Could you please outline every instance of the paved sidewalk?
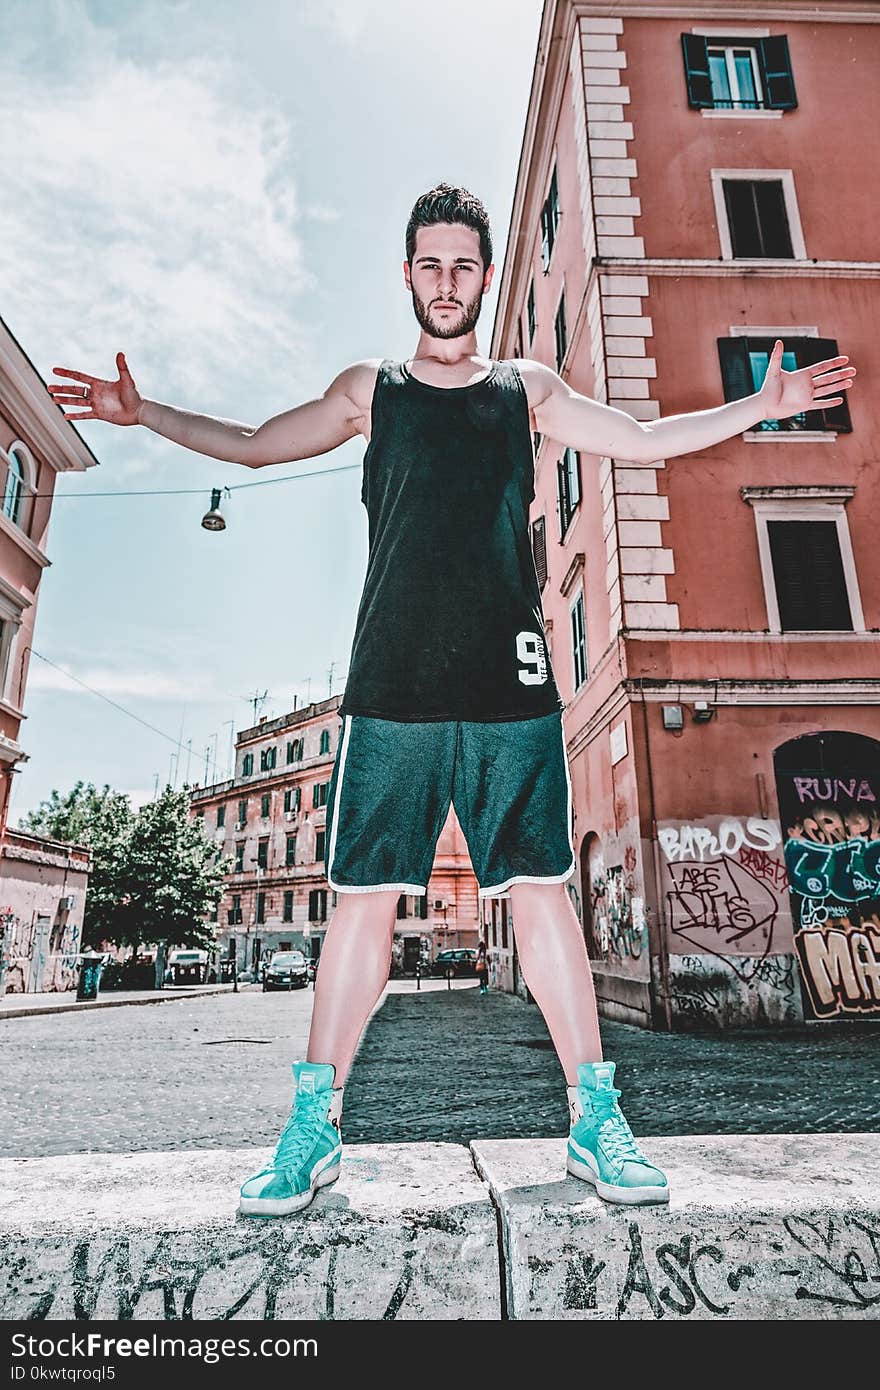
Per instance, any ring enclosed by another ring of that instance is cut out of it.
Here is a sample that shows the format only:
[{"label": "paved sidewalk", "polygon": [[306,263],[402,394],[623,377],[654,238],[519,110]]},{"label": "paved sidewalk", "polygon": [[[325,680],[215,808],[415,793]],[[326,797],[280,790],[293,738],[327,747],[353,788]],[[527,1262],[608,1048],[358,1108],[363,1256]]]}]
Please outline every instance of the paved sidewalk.
[{"label": "paved sidewalk", "polygon": [[151,1004],[200,995],[233,992],[233,986],[229,984],[214,985],[167,987],[162,990],[150,990],[132,991],[114,990],[100,993],[97,1000],[77,1000],[75,990],[46,993],[13,993],[0,997],[0,1020],[47,1014],[59,1014],[74,1011],[129,1005]]}]

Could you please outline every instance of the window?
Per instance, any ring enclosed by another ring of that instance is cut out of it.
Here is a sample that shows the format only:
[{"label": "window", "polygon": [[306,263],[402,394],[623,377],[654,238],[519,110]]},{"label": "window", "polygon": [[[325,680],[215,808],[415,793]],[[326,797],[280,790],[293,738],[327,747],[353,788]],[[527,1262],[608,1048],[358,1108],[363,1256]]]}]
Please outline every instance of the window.
[{"label": "window", "polygon": [[407,916],[407,894],[400,894],[397,901],[396,914],[396,919],[405,919]]},{"label": "window", "polygon": [[271,797],[271,793],[263,793],[261,797],[261,818],[268,818],[270,814]]},{"label": "window", "polygon": [[285,864],[287,867],[294,866],[296,861],[296,834],[286,836],[286,845]]},{"label": "window", "polygon": [[268,838],[261,838],[258,840],[257,861],[257,866],[262,869],[268,868],[268,848],[269,842]]},{"label": "window", "polygon": [[235,872],[239,873],[243,872],[244,866],[244,860],[245,842],[241,842],[236,845],[235,852]]},{"label": "window", "polygon": [[524,348],[522,326],[521,319],[518,318],[517,325],[517,330],[514,348],[514,357],[520,359],[524,358]]},{"label": "window", "polygon": [[683,33],[682,40],[688,98],[690,107],[723,110],[787,110],[797,107],[797,101],[786,35],[780,35],[744,40],[733,36],[725,38]]},{"label": "window", "polygon": [[6,478],[2,505],[3,513],[14,523],[20,526],[23,521],[24,502],[26,491],[26,476],[24,460],[17,448],[11,448],[8,453]]},{"label": "window", "polygon": [[560,215],[558,195],[557,172],[554,165],[547,196],[542,209],[541,220],[542,246],[542,261],[545,271],[549,266],[556,237]]},{"label": "window", "polygon": [[588,671],[586,641],[584,599],[582,588],[575,602],[570,611],[571,615],[571,626],[574,682],[574,689],[577,690],[587,678]]},{"label": "window", "polygon": [[534,338],[536,326],[535,296],[534,279],[531,280],[527,301],[528,339],[530,347]]},{"label": "window", "polygon": [[285,922],[292,922],[293,918],[293,912],[294,894],[292,890],[286,890],[283,896],[283,907],[282,920]]},{"label": "window", "polygon": [[[764,379],[774,338],[738,336],[717,339],[725,400],[741,399],[759,390]],[[782,420],[761,420],[753,427],[757,431],[775,433],[782,431],[827,431],[848,432],[852,430],[848,403],[845,399],[841,405],[804,412]],[[816,337],[783,337],[784,347],[782,366],[786,371],[839,355],[836,340]]]},{"label": "window", "polygon": [[316,842],[315,857],[317,862],[323,862],[325,857],[325,847],[326,831],[322,829],[316,832]]},{"label": "window", "polygon": [[545,517],[542,515],[534,520],[531,526],[531,537],[533,557],[539,586],[542,590],[547,581],[546,524]]},{"label": "window", "polygon": [[246,799],[238,800],[238,809],[237,828],[241,829],[245,827],[247,819],[247,809],[248,803]]},{"label": "window", "polygon": [[286,790],[284,794],[284,809],[286,812],[299,810],[301,805],[301,788],[297,785],[296,787]]},{"label": "window", "polygon": [[802,521],[768,520],[767,527],[780,622],[782,631],[853,631],[853,624],[835,520]]},{"label": "window", "polygon": [[559,525],[560,539],[564,538],[581,497],[580,472],[580,459],[577,451],[567,447],[557,464],[557,484]]},{"label": "window", "polygon": [[242,762],[242,776],[248,776],[253,773],[254,763],[254,756],[252,752],[244,754]]},{"label": "window", "polygon": [[200,809],[196,811],[196,819],[204,821],[205,815],[205,809]]},{"label": "window", "polygon": [[783,182],[776,179],[742,180],[724,178],[722,184],[733,258],[793,258],[794,254],[785,203]]},{"label": "window", "polygon": [[428,901],[427,892],[420,896],[419,901],[419,916],[421,920],[426,920],[428,916]]},{"label": "window", "polygon": [[294,742],[288,741],[286,745],[286,763],[289,764],[294,761]]},{"label": "window", "polygon": [[216,813],[217,817],[216,824],[218,828],[225,826],[225,812],[226,808],[225,804],[218,804]]},{"label": "window", "polygon": [[260,751],[260,767],[261,771],[267,771],[275,768],[277,761],[277,748],[273,746]]},{"label": "window", "polygon": [[286,755],[286,760],[288,764],[303,759],[304,745],[302,738],[287,742]]},{"label": "window", "polygon": [[256,894],[256,924],[264,924],[266,919],[265,911],[266,907],[266,893],[261,891]]},{"label": "window", "polygon": [[316,808],[326,805],[327,801],[328,791],[330,785],[329,780],[322,783],[317,783],[313,785],[313,807]]},{"label": "window", "polygon": [[501,924],[501,945],[502,949],[507,949],[508,945],[508,907],[506,899],[502,899],[500,904]]},{"label": "window", "polygon": [[327,728],[321,731],[319,753],[323,755],[330,752],[330,732]]},{"label": "window", "polygon": [[[241,899],[240,895],[233,895],[232,902],[232,907],[227,911],[228,925],[237,925],[242,923],[242,916]],[[234,939],[229,942],[229,953],[230,957],[234,957],[235,949]]]},{"label": "window", "polygon": [[326,922],[327,908],[327,889],[314,889],[309,891],[309,903],[308,914],[310,922]]},{"label": "window", "polygon": [[563,291],[559,303],[554,324],[555,331],[556,359],[557,369],[560,369],[565,358],[568,343],[565,307],[565,296]]}]

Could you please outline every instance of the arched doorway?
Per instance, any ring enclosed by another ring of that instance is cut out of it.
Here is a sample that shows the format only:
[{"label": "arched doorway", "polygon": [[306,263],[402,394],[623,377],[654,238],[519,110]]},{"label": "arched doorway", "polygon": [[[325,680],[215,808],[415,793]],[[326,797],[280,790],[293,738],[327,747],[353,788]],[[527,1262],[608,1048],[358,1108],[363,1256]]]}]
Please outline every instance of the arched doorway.
[{"label": "arched doorway", "polygon": [[589,832],[583,839],[580,849],[580,872],[582,907],[582,924],[588,955],[592,959],[604,959],[606,953],[602,950],[600,938],[600,925],[597,919],[596,909],[597,895],[596,885],[602,881],[604,861],[601,842],[596,832]]},{"label": "arched doorway", "polygon": [[800,965],[806,1018],[824,1019],[850,1015],[880,1015],[880,741],[845,731],[825,731],[792,739],[775,750],[774,766],[790,894],[794,939]]}]

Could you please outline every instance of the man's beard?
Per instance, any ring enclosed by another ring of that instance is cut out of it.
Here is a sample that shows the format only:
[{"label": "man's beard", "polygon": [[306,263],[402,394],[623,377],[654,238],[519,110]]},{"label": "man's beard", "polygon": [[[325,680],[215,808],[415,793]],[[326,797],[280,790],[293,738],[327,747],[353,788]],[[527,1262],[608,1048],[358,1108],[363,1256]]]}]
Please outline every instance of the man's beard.
[{"label": "man's beard", "polygon": [[465,304],[448,311],[446,318],[442,320],[430,317],[429,307],[418,295],[412,287],[412,296],[414,312],[421,329],[430,336],[439,339],[450,339],[471,333],[475,328],[481,312],[483,295],[481,290],[471,304]]}]

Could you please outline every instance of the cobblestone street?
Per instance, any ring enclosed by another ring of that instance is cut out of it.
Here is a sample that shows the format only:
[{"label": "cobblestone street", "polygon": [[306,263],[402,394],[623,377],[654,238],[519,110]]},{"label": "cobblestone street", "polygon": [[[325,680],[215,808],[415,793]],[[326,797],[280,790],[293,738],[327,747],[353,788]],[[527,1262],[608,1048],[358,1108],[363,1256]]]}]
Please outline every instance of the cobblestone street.
[{"label": "cobblestone street", "polygon": [[[265,995],[254,988],[240,993],[181,999],[147,1008],[121,1007],[2,1021],[5,1084],[0,1107],[0,1154],[7,1157],[97,1151],[171,1150],[272,1144],[290,1107],[290,1061],[304,1055],[313,991]],[[407,982],[392,985],[368,1025],[348,1082],[342,1128],[348,1142],[561,1136],[567,1128],[564,1080],[539,1010],[517,998],[493,992],[483,998],[471,983],[420,991]],[[880,1130],[880,1031],[866,1026],[704,1036],[653,1034],[626,1025],[603,1023],[605,1055],[617,1061],[624,1108],[637,1135]]]}]

